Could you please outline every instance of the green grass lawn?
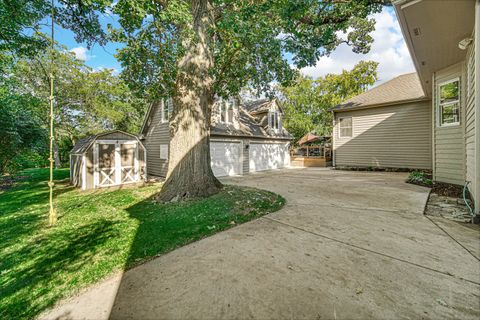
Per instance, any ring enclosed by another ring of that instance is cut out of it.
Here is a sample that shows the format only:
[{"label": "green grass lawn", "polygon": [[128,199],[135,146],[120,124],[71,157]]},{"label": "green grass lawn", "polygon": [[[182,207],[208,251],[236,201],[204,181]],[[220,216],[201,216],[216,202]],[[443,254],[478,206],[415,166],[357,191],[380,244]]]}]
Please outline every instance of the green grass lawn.
[{"label": "green grass lawn", "polygon": [[118,270],[129,268],[147,259],[230,227],[270,212],[280,209],[284,203],[284,198],[272,193],[250,188],[227,186],[218,194],[209,198],[180,203],[160,204],[152,202],[152,196],[161,189],[161,184],[112,190],[80,191],[68,185],[68,169],[55,170],[56,187],[55,200],[59,218],[57,225],[52,228],[47,227],[48,199],[47,183],[48,169],[31,169],[20,173],[25,178],[6,191],[0,191],[0,319],[31,319],[58,301]]}]

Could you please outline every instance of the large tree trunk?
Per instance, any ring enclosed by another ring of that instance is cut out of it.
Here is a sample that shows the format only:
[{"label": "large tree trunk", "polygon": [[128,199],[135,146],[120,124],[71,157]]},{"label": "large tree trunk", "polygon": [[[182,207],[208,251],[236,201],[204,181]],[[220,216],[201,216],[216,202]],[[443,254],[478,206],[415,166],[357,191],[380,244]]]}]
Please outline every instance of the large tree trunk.
[{"label": "large tree trunk", "polygon": [[167,178],[161,191],[157,197],[159,201],[174,201],[198,197],[206,197],[217,193],[223,185],[214,177],[210,164],[209,133],[211,109],[213,102],[212,84],[213,80],[209,73],[213,65],[213,59],[210,47],[211,41],[208,30],[213,21],[211,8],[208,0],[191,0],[191,4],[193,20],[192,27],[195,37],[184,44],[186,49],[186,54],[178,63],[178,71],[175,94],[173,102],[174,106],[170,130],[171,137],[168,170]]}]

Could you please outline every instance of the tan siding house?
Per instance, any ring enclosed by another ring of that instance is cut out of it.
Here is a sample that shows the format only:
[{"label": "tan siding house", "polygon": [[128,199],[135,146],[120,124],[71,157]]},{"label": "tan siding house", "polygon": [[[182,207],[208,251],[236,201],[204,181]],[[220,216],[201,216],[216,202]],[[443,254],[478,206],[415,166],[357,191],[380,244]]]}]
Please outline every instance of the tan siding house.
[{"label": "tan siding house", "polygon": [[[431,137],[432,133],[431,106],[429,99],[425,97],[416,73],[400,76],[358,96],[353,98],[334,108],[333,151],[334,163],[335,167],[364,167],[387,168],[432,169],[432,156]],[[346,119],[353,129],[342,134],[342,123]],[[403,88],[402,92],[397,93],[398,88]]]},{"label": "tan siding house", "polygon": [[[432,169],[434,181],[465,186],[474,202],[474,211],[478,216],[480,204],[480,101],[476,95],[480,90],[480,55],[477,50],[480,45],[480,0],[463,1],[451,0],[438,1],[394,0],[394,5],[402,31],[416,68],[417,74],[402,75],[345,102],[334,108],[334,165],[339,166],[363,166]],[[436,19],[425,19],[428,15]]]},{"label": "tan siding house", "polygon": [[462,76],[461,77],[463,64],[459,63],[434,73],[433,93],[434,139],[435,165],[434,176],[434,180],[449,183],[461,185],[465,184],[465,154],[464,131],[464,109],[465,94],[460,95],[460,103],[459,122],[455,124],[442,125],[440,120],[438,106],[440,97],[439,88],[443,84],[458,80],[461,89],[460,92],[464,93],[464,80]]},{"label": "tan siding house", "polygon": [[[465,64],[466,75],[465,84],[466,88],[465,109],[465,149],[466,160],[465,164],[466,168],[466,180],[470,182],[470,187],[473,193],[476,194],[480,193],[480,185],[475,184],[475,178],[478,173],[476,171],[476,165],[475,161],[480,161],[480,158],[476,158],[476,152],[480,147],[480,139],[476,138],[475,130],[476,128],[476,121],[475,123],[476,115],[480,112],[476,106],[476,98],[475,69],[476,65],[475,56],[475,43],[472,43],[468,50]],[[471,38],[475,38],[473,34]]]},{"label": "tan siding house", "polygon": [[[410,52],[426,96],[432,98],[433,166],[434,181],[463,185],[467,188],[474,202],[474,211],[478,215],[480,204],[480,101],[477,96],[480,91],[480,56],[478,48],[480,44],[480,0],[463,1],[451,0],[438,1],[394,0],[393,4],[406,42]],[[429,16],[436,19],[424,19]]]},{"label": "tan siding house", "polygon": [[[387,168],[406,168],[431,169],[432,165],[431,156],[431,118],[430,105],[428,101],[351,111],[335,112],[334,139],[334,160],[336,166],[356,167],[357,166]],[[351,137],[341,137],[339,130],[339,118],[352,117],[353,133]]]}]

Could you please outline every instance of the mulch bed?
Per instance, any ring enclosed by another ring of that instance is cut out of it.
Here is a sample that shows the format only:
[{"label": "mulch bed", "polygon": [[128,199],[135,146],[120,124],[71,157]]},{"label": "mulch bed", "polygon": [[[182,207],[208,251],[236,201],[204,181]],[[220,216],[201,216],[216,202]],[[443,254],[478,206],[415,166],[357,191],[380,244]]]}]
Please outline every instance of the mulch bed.
[{"label": "mulch bed", "polygon": [[[444,196],[456,198],[463,198],[463,186],[445,183],[437,182],[435,182],[432,189],[432,192],[437,194],[441,196]],[[468,191],[467,193],[467,199],[469,196]]]},{"label": "mulch bed", "polygon": [[343,171],[362,171],[383,172],[407,172],[418,171],[418,170],[406,168],[394,168],[374,167],[355,167],[341,166],[337,166],[333,169]]}]

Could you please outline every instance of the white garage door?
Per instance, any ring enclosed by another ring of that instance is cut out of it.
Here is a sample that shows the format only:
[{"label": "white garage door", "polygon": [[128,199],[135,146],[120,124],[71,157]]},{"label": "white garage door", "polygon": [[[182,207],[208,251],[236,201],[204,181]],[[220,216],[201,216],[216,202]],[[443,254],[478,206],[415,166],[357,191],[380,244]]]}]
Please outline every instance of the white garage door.
[{"label": "white garage door", "polygon": [[239,175],[242,173],[241,157],[242,145],[240,142],[229,142],[211,141],[210,144],[211,161],[211,165],[214,175],[218,177],[224,176]]},{"label": "white garage door", "polygon": [[249,168],[251,172],[274,169],[281,168],[289,165],[290,159],[288,151],[288,143],[251,143],[249,150]]}]

